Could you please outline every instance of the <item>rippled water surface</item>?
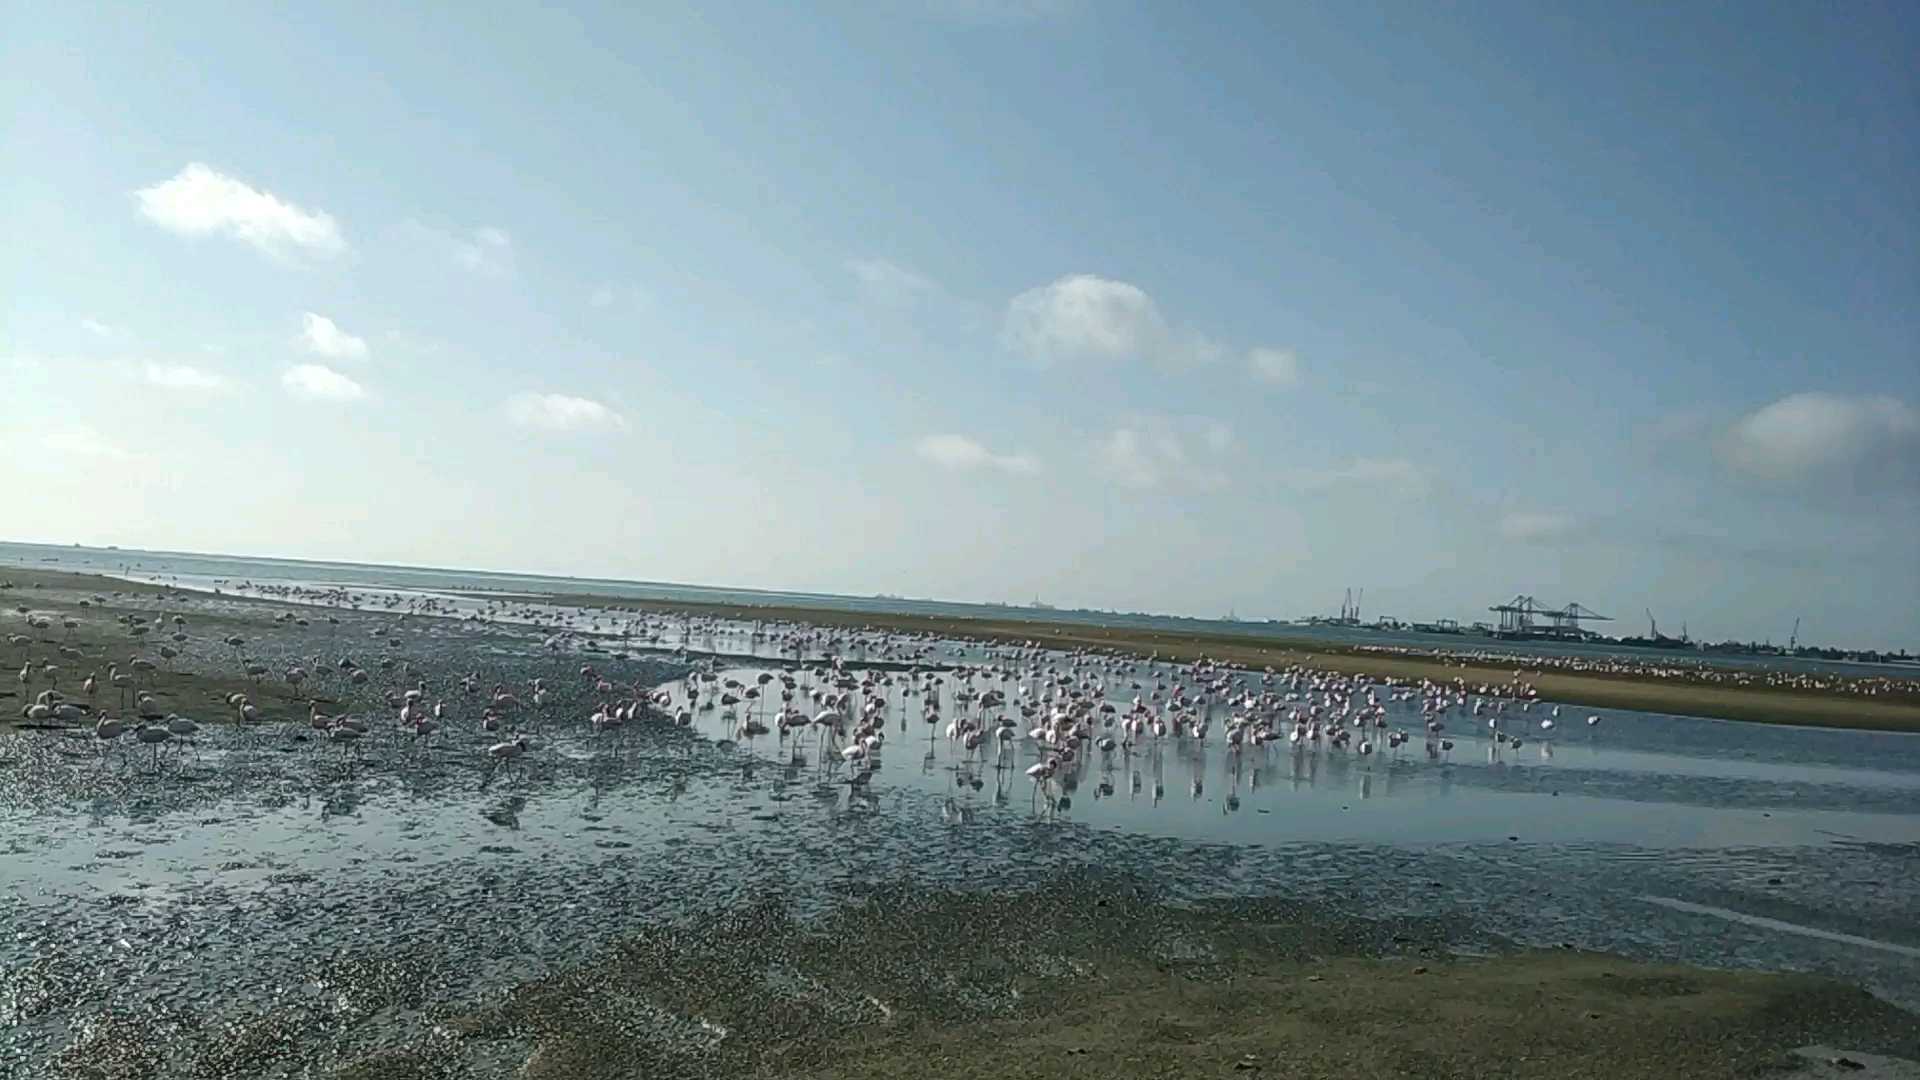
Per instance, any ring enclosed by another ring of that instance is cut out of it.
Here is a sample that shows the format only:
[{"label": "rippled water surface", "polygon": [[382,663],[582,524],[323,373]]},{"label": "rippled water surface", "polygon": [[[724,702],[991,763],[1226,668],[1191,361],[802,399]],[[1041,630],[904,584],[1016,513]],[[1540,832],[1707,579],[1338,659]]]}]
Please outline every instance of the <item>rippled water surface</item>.
[{"label": "rippled water surface", "polygon": [[[419,1018],[439,1003],[476,1000],[572,963],[647,922],[778,894],[797,911],[820,911],[876,882],[904,879],[965,889],[1038,884],[1086,865],[1138,875],[1184,897],[1279,893],[1381,915],[1422,915],[1529,943],[1619,950],[1635,956],[1835,973],[1908,1005],[1920,1004],[1920,736],[1771,727],[1565,706],[1549,732],[1552,703],[1445,716],[1448,752],[1427,741],[1418,705],[1381,692],[1389,728],[1417,733],[1397,749],[1226,745],[1227,702],[1213,701],[1209,737],[1153,737],[1082,756],[1044,784],[1025,773],[1049,754],[1025,735],[969,752],[945,730],[972,707],[957,692],[998,687],[1017,701],[1050,670],[1090,681],[1119,703],[1192,676],[1164,664],[1043,654],[1015,660],[956,643],[914,643],[924,675],[877,664],[883,645],[838,643],[884,707],[884,743],[858,773],[813,731],[740,738],[745,719],[772,716],[773,701],[693,708],[686,728],[664,718],[685,705],[689,659],[540,628],[357,612],[330,628],[273,628],[249,646],[273,670],[346,652],[402,660],[359,689],[329,663],[316,664],[312,692],[376,718],[375,732],[351,753],[311,737],[300,714],[241,730],[207,715],[196,745],[100,754],[91,739],[49,731],[0,736],[0,1075],[38,1076],[104,1018],[127,1006],[191,1009],[197,1016],[241,1015],[265,1002],[301,1004],[326,1031],[331,1061],[419,1034]],[[656,645],[721,656],[709,686],[797,669],[801,697],[816,679],[777,642],[719,623]],[[500,768],[485,751],[504,734],[479,730],[483,696],[457,687],[469,671],[484,685],[549,681],[552,699],[509,723],[535,739],[522,761]],[[416,680],[449,706],[446,730],[424,742],[393,735],[377,695]],[[582,666],[618,685],[671,692],[662,716],[598,734],[585,721],[602,699]],[[202,642],[181,661],[211,667],[234,660]],[[960,678],[954,662],[994,662],[1010,674]],[[1523,745],[1496,743],[1486,720],[1496,717]]]}]

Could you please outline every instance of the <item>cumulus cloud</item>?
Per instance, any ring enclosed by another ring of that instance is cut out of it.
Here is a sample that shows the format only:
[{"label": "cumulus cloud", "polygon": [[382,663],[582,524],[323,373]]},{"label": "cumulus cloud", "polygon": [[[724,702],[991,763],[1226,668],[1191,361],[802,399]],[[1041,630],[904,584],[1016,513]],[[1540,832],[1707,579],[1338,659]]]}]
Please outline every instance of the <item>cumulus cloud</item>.
[{"label": "cumulus cloud", "polygon": [[1761,481],[1787,484],[1817,481],[1846,481],[1862,486],[1920,483],[1920,409],[1890,396],[1852,396],[1820,392],[1802,392],[1784,397],[1737,419],[1721,436],[1717,446],[1721,459],[1735,471]]},{"label": "cumulus cloud", "polygon": [[1417,494],[1426,490],[1428,478],[1424,470],[1409,460],[1397,458],[1357,458],[1343,465],[1321,469],[1304,470],[1295,475],[1298,486],[1310,491],[1358,489],[1404,494]]},{"label": "cumulus cloud", "polygon": [[301,364],[290,368],[282,377],[282,385],[294,395],[312,400],[335,402],[355,401],[365,396],[365,389],[358,382],[339,372],[319,364]]},{"label": "cumulus cloud", "polygon": [[369,353],[365,340],[343,330],[329,318],[311,312],[303,313],[303,327],[299,342],[307,351],[324,358],[356,360],[364,359]]},{"label": "cumulus cloud", "polygon": [[1167,323],[1152,298],[1136,285],[1089,274],[1074,274],[1017,295],[1010,303],[1002,332],[1008,345],[1040,362],[1080,359],[1115,360],[1158,357],[1172,340]]},{"label": "cumulus cloud", "polygon": [[1525,511],[1512,511],[1503,515],[1498,524],[1500,534],[1507,539],[1518,542],[1542,544],[1566,538],[1572,533],[1574,523],[1568,515],[1549,512]]},{"label": "cumulus cloud", "polygon": [[149,362],[144,365],[144,380],[148,385],[170,390],[206,393],[219,392],[228,389],[230,384],[224,376],[185,364]]},{"label": "cumulus cloud", "polygon": [[624,427],[625,421],[619,414],[600,402],[585,398],[556,393],[525,393],[512,398],[507,405],[508,417],[519,426],[551,431],[568,431],[599,427]]},{"label": "cumulus cloud", "polygon": [[915,450],[920,456],[945,468],[957,471],[992,469],[1019,475],[1031,475],[1039,472],[1039,463],[1032,456],[1025,454],[996,454],[978,441],[959,434],[934,434],[923,437],[916,443]]},{"label": "cumulus cloud", "polygon": [[1250,372],[1255,379],[1276,386],[1291,386],[1298,382],[1299,366],[1296,354],[1290,350],[1268,347],[1258,347],[1248,351],[1248,365]]},{"label": "cumulus cloud", "polygon": [[164,229],[186,236],[223,235],[249,244],[266,253],[281,258],[296,254],[326,257],[342,253],[348,247],[335,220],[324,212],[306,210],[200,163],[191,163],[172,178],[135,192],[141,214]]},{"label": "cumulus cloud", "polygon": [[1227,355],[1227,348],[1202,333],[1172,327],[1150,295],[1134,284],[1089,274],[1073,274],[1022,293],[1010,300],[1002,328],[1002,343],[1039,364],[1078,361],[1114,362],[1136,360],[1176,368],[1190,368],[1213,363]]}]

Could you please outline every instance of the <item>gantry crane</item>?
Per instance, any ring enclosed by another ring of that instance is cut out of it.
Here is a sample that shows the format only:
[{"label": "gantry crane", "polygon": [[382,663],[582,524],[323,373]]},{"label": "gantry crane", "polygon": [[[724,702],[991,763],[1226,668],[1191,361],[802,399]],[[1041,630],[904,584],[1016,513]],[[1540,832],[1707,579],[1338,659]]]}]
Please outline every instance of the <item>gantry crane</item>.
[{"label": "gantry crane", "polygon": [[1496,632],[1501,636],[1518,637],[1542,637],[1578,639],[1589,634],[1580,624],[1584,621],[1611,621],[1611,617],[1602,615],[1576,602],[1567,604],[1564,608],[1554,608],[1541,604],[1532,596],[1523,594],[1504,604],[1490,606],[1489,611],[1499,614],[1500,622]]}]

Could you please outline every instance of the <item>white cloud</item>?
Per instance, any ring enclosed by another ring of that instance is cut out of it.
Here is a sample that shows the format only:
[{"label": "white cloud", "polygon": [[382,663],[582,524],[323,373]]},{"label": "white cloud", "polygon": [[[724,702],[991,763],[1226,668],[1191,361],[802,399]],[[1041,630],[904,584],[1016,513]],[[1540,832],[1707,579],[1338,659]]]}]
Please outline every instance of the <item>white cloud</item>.
[{"label": "white cloud", "polygon": [[1139,360],[1176,368],[1189,368],[1216,362],[1228,353],[1225,347],[1200,333],[1172,328],[1147,292],[1133,284],[1089,274],[1074,274],[1019,294],[1009,302],[1001,337],[1006,346],[1041,364],[1078,360],[1111,361]]},{"label": "white cloud", "polygon": [[330,359],[361,360],[369,354],[365,340],[343,330],[329,318],[311,312],[303,313],[303,325],[300,342],[307,351],[319,356]]},{"label": "white cloud", "polygon": [[283,386],[297,396],[315,400],[341,402],[357,400],[365,396],[365,389],[356,381],[330,368],[315,364],[302,364],[289,369],[282,377]]},{"label": "white cloud", "polygon": [[862,292],[870,301],[884,306],[905,307],[922,297],[937,292],[938,288],[930,279],[918,273],[881,258],[861,258],[849,260],[847,266],[860,284]]},{"label": "white cloud", "polygon": [[1507,539],[1524,543],[1542,544],[1566,538],[1573,532],[1574,523],[1569,516],[1559,513],[1527,511],[1511,511],[1502,516],[1498,524],[1500,534]]},{"label": "white cloud", "polygon": [[1167,324],[1151,297],[1136,285],[1088,274],[1075,274],[1019,294],[1009,304],[1003,331],[1007,344],[1039,362],[1080,359],[1117,360],[1157,357],[1167,349],[1172,337]]},{"label": "white cloud", "polygon": [[1019,475],[1032,475],[1039,471],[1039,462],[1028,454],[996,454],[974,439],[959,434],[932,434],[916,442],[915,450],[921,456],[945,468],[960,471],[988,468]]},{"label": "white cloud", "polygon": [[474,229],[468,238],[454,240],[455,261],[463,268],[477,275],[495,279],[504,279],[512,276],[514,269],[514,253],[511,238],[505,231],[495,227],[488,226]]},{"label": "white cloud", "polygon": [[347,245],[333,217],[321,211],[309,212],[199,163],[191,163],[170,179],[135,192],[142,215],[171,232],[192,236],[217,234],[240,240],[278,258],[297,253],[328,257],[345,252]]},{"label": "white cloud", "polygon": [[1787,483],[1846,477],[1864,483],[1888,480],[1898,483],[1920,482],[1920,410],[1891,396],[1851,396],[1820,392],[1802,392],[1785,397],[1737,419],[1720,438],[1718,448],[1723,461],[1737,471],[1760,480]]},{"label": "white cloud", "polygon": [[103,341],[116,342],[125,340],[128,336],[124,331],[91,318],[81,319],[79,325],[90,334]]},{"label": "white cloud", "polygon": [[1426,491],[1429,478],[1419,466],[1405,459],[1357,458],[1341,466],[1315,470],[1303,470],[1295,475],[1299,486],[1310,491],[1365,489],[1405,494],[1417,494]]},{"label": "white cloud", "polygon": [[1296,354],[1290,350],[1268,347],[1257,347],[1249,350],[1247,358],[1250,372],[1258,380],[1277,386],[1291,386],[1298,382],[1299,366]]},{"label": "white cloud", "polygon": [[207,393],[224,391],[230,387],[228,380],[223,376],[188,365],[148,362],[144,368],[144,379],[147,384],[164,389]]},{"label": "white cloud", "polygon": [[507,411],[511,421],[520,426],[555,431],[577,430],[594,427],[624,427],[625,421],[618,413],[598,401],[557,393],[527,393],[515,397],[508,402]]},{"label": "white cloud", "polygon": [[615,297],[614,291],[610,287],[602,286],[594,289],[589,298],[590,305],[595,308],[606,308],[613,304]]}]

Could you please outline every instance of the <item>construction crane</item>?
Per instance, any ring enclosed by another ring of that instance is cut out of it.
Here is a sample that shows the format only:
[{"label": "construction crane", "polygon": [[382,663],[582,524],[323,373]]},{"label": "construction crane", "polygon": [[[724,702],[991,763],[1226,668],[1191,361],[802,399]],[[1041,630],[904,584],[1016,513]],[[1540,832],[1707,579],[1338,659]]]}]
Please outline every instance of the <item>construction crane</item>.
[{"label": "construction crane", "polygon": [[1796,617],[1790,636],[1788,648],[1788,652],[1791,653],[1795,651],[1797,647],[1797,635],[1802,617]]},{"label": "construction crane", "polygon": [[1602,615],[1574,601],[1559,609],[1541,604],[1534,597],[1522,594],[1505,604],[1490,606],[1489,611],[1501,615],[1497,634],[1508,637],[1543,637],[1573,639],[1583,638],[1589,633],[1580,624],[1584,621],[1611,621],[1611,617]]},{"label": "construction crane", "polygon": [[1361,616],[1361,602],[1364,598],[1364,586],[1360,589],[1358,598],[1355,597],[1353,587],[1348,587],[1344,595],[1338,622],[1343,625],[1359,625]]}]

